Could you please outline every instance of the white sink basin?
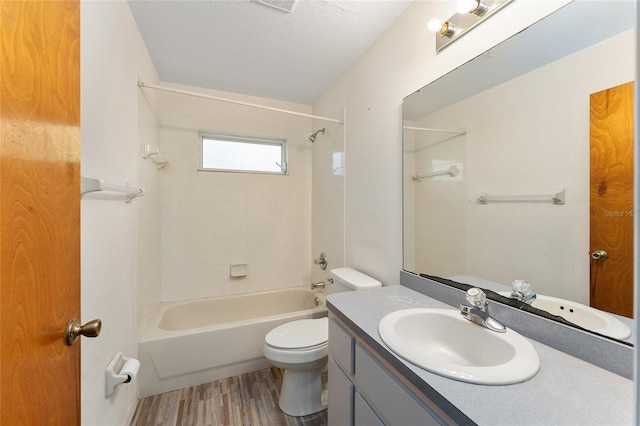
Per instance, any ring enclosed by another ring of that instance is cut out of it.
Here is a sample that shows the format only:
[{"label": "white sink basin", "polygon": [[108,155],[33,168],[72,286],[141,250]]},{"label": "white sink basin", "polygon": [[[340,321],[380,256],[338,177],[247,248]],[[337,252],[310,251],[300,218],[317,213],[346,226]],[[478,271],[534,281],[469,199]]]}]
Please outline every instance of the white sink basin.
[{"label": "white sink basin", "polygon": [[379,323],[379,333],[383,341],[394,353],[413,364],[437,374],[457,380],[476,384],[501,385],[521,382],[529,379],[535,375],[539,368],[539,358],[533,346],[527,339],[510,329],[503,333],[494,332],[463,318],[457,310],[445,309],[414,308],[392,312],[384,317]]},{"label": "white sink basin", "polygon": [[[594,308],[575,302],[553,297],[538,294],[531,306],[546,311],[553,315],[560,316],[568,321],[586,329],[614,338],[623,340],[631,337],[631,330],[626,324],[609,314]],[[507,292],[500,292],[500,294],[509,297],[511,293]]]}]

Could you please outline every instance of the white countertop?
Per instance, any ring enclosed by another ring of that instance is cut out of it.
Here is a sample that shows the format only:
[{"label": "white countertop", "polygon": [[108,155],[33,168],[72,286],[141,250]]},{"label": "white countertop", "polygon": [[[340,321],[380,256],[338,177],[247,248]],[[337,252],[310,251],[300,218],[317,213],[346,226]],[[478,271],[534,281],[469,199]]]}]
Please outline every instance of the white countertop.
[{"label": "white countertop", "polygon": [[400,309],[423,307],[455,309],[450,306],[400,285],[371,290],[330,294],[328,299],[330,311],[356,326],[354,332],[367,341],[377,343],[371,346],[395,365],[401,363],[411,382],[422,384],[421,389],[430,387],[449,401],[468,417],[480,425],[632,425],[634,421],[634,385],[632,381],[531,339],[540,359],[540,370],[535,377],[525,382],[511,385],[498,386],[478,385],[457,381],[437,375],[400,359],[387,348],[378,334],[378,321],[387,314]]}]

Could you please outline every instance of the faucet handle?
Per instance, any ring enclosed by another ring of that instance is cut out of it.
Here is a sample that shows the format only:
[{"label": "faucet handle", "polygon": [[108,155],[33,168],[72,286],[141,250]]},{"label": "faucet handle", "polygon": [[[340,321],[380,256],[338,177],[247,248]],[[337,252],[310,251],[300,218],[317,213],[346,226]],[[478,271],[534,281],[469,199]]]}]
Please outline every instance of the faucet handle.
[{"label": "faucet handle", "polygon": [[525,298],[529,296],[533,293],[530,284],[523,280],[514,280],[512,283],[512,296],[521,298]]},{"label": "faucet handle", "polygon": [[321,265],[320,266],[322,270],[326,270],[328,262],[328,260],[327,255],[323,252],[321,252],[320,256],[318,259],[314,259],[314,264],[319,265]]},{"label": "faucet handle", "polygon": [[474,306],[479,308],[483,308],[487,304],[486,299],[486,295],[483,291],[478,288],[473,287],[468,290],[466,294],[466,300]]}]

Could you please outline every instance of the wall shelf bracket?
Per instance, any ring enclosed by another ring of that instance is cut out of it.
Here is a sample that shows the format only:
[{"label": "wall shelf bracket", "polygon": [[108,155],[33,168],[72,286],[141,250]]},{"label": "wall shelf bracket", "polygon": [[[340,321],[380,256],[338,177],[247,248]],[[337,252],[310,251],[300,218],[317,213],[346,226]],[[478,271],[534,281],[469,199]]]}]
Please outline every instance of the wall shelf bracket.
[{"label": "wall shelf bracket", "polygon": [[130,203],[133,199],[144,195],[144,189],[133,186],[127,183],[125,186],[106,183],[101,179],[87,177],[81,176],[81,195],[83,195],[94,192],[108,191],[111,192],[121,193],[125,195],[125,202]]}]

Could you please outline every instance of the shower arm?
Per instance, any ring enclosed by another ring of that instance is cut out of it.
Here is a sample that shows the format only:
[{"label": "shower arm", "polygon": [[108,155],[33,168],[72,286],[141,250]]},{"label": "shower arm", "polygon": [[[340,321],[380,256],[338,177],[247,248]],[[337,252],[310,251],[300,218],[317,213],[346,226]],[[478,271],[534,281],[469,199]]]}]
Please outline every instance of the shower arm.
[{"label": "shower arm", "polygon": [[318,133],[322,133],[324,135],[326,131],[326,128],[321,128],[323,129],[318,130],[311,135],[308,139],[313,143],[316,140]]}]

